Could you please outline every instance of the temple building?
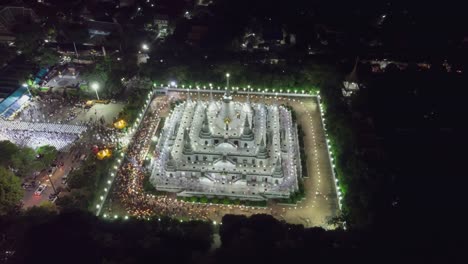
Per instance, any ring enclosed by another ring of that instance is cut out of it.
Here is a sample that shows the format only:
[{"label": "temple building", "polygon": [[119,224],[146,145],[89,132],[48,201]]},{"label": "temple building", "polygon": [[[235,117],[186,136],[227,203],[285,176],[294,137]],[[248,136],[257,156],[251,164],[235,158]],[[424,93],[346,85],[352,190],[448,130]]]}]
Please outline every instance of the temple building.
[{"label": "temple building", "polygon": [[221,100],[214,100],[211,94],[209,101],[192,100],[189,92],[186,101],[176,106],[168,117],[160,134],[157,149],[158,155],[154,158],[151,179],[157,190],[175,192],[180,196],[228,197],[233,199],[250,200],[262,200],[278,198],[288,198],[290,194],[298,190],[298,178],[301,174],[299,150],[296,125],[293,121],[290,110],[276,103],[269,105],[261,103],[251,103],[248,95],[245,102],[234,101],[228,88]]}]

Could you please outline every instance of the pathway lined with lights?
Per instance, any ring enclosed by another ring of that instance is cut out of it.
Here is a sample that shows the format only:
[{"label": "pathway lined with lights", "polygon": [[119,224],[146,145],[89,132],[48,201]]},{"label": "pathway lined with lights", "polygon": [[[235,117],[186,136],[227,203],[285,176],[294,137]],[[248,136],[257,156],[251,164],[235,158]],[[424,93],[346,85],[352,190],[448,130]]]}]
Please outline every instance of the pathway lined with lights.
[{"label": "pathway lined with lights", "polygon": [[[264,88],[251,88],[250,86],[244,87],[237,87],[233,86],[235,87],[230,87],[232,92],[239,95],[246,95],[248,94],[258,96],[264,96],[287,97],[302,97],[311,98],[316,96],[316,94],[308,93],[303,89],[302,90],[294,89],[280,89],[277,91],[272,89]],[[167,86],[163,84],[159,85],[155,84],[154,83],[155,91],[164,93],[169,92],[173,92],[188,93],[186,92],[194,93],[198,92],[203,93],[224,94],[226,87],[221,87],[219,86],[215,87],[211,85],[207,86],[193,86],[189,85],[175,86],[171,85]]]}]

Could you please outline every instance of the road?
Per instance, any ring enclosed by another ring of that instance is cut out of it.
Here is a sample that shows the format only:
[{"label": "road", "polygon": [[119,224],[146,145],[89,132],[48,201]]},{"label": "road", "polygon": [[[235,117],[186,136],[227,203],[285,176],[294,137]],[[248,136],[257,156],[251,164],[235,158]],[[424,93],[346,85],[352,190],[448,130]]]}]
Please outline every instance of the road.
[{"label": "road", "polygon": [[[72,161],[76,155],[81,156],[81,154],[90,155],[90,145],[97,143],[106,139],[106,137],[99,137],[99,141],[96,137],[97,132],[88,131],[78,143],[67,153],[59,153],[59,156],[63,156],[58,160],[64,162],[63,168],[57,169],[51,177],[53,183],[56,189],[65,189],[65,187],[62,183],[62,177],[72,169],[70,168],[79,166],[81,161],[78,160]],[[53,189],[48,179],[46,170],[36,178],[36,187],[25,190],[23,199],[24,207],[27,208],[40,205],[42,202],[47,201],[50,194],[53,193]],[[112,124],[113,120],[123,108],[125,104],[119,103],[114,104],[99,104],[95,105],[90,109],[79,112],[75,120],[71,121],[63,121],[63,123],[76,124],[89,119],[89,118],[97,115],[102,116],[105,121],[105,125],[109,126]],[[53,117],[55,121],[64,120],[73,107],[68,106],[64,106],[55,113]],[[39,181],[46,184],[48,186],[41,196],[35,196],[34,193],[39,185]],[[30,106],[34,109],[41,109],[44,111],[49,111],[36,102],[35,106]],[[33,179],[31,177],[24,182],[29,182]]]},{"label": "road", "polygon": [[[49,195],[54,192],[50,182],[47,176],[47,170],[38,175],[36,180],[37,184],[36,188],[32,188],[25,190],[23,200],[23,208],[28,208],[34,206],[39,206],[43,202],[48,200]],[[64,166],[56,170],[51,177],[52,182],[57,190],[62,190],[66,188],[62,183],[62,177],[70,171],[72,167],[75,167],[79,165],[79,161],[73,162],[73,156],[71,152],[70,153],[66,153],[62,159],[59,159],[59,161],[64,162]],[[34,193],[37,188],[41,183],[48,185],[45,191],[39,196],[34,195]]]}]

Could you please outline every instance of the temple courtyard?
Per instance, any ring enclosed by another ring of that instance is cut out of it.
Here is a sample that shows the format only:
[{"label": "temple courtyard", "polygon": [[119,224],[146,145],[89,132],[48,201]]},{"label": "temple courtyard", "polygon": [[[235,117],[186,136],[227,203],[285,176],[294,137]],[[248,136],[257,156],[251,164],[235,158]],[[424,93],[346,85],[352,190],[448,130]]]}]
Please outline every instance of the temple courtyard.
[{"label": "temple courtyard", "polygon": [[[301,126],[305,134],[303,138],[306,152],[307,177],[303,178],[305,190],[305,198],[294,205],[279,204],[273,200],[269,199],[266,207],[257,207],[237,205],[207,204],[194,203],[183,201],[177,198],[175,193],[168,192],[162,195],[153,195],[142,192],[143,172],[150,169],[137,166],[138,162],[133,159],[127,163],[123,163],[121,170],[116,178],[117,183],[113,188],[111,197],[102,211],[105,217],[114,214],[143,217],[151,217],[165,215],[182,219],[201,219],[219,222],[224,214],[240,214],[249,215],[262,213],[270,214],[279,219],[289,223],[302,224],[307,227],[314,226],[321,226],[325,228],[333,228],[327,224],[331,218],[339,214],[339,206],[332,169],[327,150],[327,145],[318,103],[316,97],[282,97],[251,95],[249,99],[244,95],[232,94],[232,100],[238,102],[245,102],[249,100],[252,104],[259,103],[270,105],[274,104],[291,106],[296,116],[296,122]],[[158,137],[160,132],[156,125],[161,119],[170,116],[170,106],[168,102],[187,99],[187,94],[180,92],[169,92],[165,95],[156,97],[152,102],[143,120],[140,129],[146,134],[136,134],[141,140],[133,144],[141,144],[141,149],[145,149],[145,153],[141,153],[137,156],[144,157],[148,154],[152,155],[146,145],[151,138]],[[192,93],[191,97],[193,101],[199,100],[208,102],[212,99],[209,93],[202,93],[197,97],[198,93]],[[223,94],[213,94],[213,99],[218,100],[222,99]],[[139,151],[138,146],[132,146],[134,150]],[[245,118],[241,118],[241,124],[245,123]],[[183,131],[179,138],[184,139]]]}]

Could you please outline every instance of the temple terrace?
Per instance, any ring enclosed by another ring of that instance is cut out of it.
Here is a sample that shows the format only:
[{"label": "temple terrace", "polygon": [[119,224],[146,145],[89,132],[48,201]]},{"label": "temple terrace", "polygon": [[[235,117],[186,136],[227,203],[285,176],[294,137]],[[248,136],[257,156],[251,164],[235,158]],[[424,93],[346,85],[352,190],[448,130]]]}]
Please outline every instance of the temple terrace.
[{"label": "temple terrace", "polygon": [[276,103],[269,105],[262,103],[251,103],[248,95],[245,102],[233,101],[229,88],[220,100],[215,101],[210,93],[209,101],[192,100],[189,93],[186,101],[176,106],[168,117],[160,134],[157,147],[158,155],[154,158],[151,179],[157,190],[175,192],[180,196],[228,197],[233,199],[250,200],[262,200],[278,198],[288,198],[290,194],[298,190],[298,175],[301,175],[300,159],[296,124],[293,122],[290,110]]}]

